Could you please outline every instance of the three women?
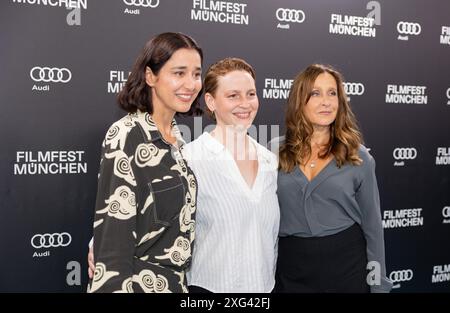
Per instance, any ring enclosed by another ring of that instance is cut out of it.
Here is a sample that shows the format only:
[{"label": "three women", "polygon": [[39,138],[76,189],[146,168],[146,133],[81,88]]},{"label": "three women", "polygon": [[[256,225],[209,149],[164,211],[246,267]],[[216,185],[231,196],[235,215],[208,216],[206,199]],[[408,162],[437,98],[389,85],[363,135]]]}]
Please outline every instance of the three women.
[{"label": "three women", "polygon": [[[228,58],[211,65],[205,77],[205,103],[217,124],[211,133],[205,133],[185,148],[173,118],[175,114],[198,111],[197,98],[201,89],[201,72],[202,52],[191,38],[183,34],[166,33],[158,36],[148,43],[141,54],[118,101],[130,114],[111,127],[104,141],[94,227],[95,273],[89,291],[186,292],[189,283],[191,292],[270,292],[274,286],[278,229],[280,240],[275,292],[349,292],[388,291],[392,286],[385,276],[384,245],[374,161],[361,142],[361,136],[346,98],[340,74],[331,68],[313,64],[297,76],[291,90],[286,118],[286,138],[280,149],[277,202],[277,162],[275,156],[246,134],[253,121],[259,106],[253,68],[242,59]],[[368,280],[367,264],[378,266],[378,276],[372,281]],[[194,233],[197,245],[193,250]]]}]

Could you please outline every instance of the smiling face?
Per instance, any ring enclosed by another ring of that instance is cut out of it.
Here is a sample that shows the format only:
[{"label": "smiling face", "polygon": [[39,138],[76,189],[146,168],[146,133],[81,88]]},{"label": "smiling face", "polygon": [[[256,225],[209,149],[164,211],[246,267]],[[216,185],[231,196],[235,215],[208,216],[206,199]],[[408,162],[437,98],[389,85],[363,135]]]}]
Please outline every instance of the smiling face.
[{"label": "smiling face", "polygon": [[304,114],[311,124],[315,127],[323,127],[328,126],[333,123],[336,118],[339,105],[338,92],[337,84],[335,79],[330,73],[323,73],[317,76],[310,94],[310,98],[304,107]]},{"label": "smiling face", "polygon": [[242,70],[235,70],[218,77],[218,85],[214,94],[208,93],[205,94],[205,101],[209,109],[214,112],[216,120],[218,126],[222,127],[231,126],[236,127],[242,130],[247,130],[252,124],[257,112],[259,104],[256,92],[255,81],[249,72]]},{"label": "smiling face", "polygon": [[202,87],[201,74],[201,58],[198,52],[193,49],[182,48],[176,51],[162,67],[156,76],[147,66],[146,75],[146,82],[151,87],[153,107],[155,111],[166,112],[173,114],[177,112],[183,113],[188,111],[193,103]]}]

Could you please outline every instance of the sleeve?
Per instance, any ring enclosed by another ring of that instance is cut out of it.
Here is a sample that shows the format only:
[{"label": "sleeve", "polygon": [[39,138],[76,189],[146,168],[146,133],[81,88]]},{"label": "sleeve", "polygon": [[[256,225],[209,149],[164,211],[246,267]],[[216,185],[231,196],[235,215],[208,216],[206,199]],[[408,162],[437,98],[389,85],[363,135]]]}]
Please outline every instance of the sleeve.
[{"label": "sleeve", "polygon": [[106,138],[103,145],[98,181],[98,187],[95,207],[94,228],[94,234],[93,238],[94,248],[95,274],[88,288],[88,292],[133,292],[132,285],[133,265],[136,240],[136,213],[137,209],[136,198],[136,183],[130,162],[133,156],[128,156],[124,148],[111,149],[111,145],[106,144]]},{"label": "sleeve", "polygon": [[[371,293],[380,292],[389,292],[392,288],[392,282],[386,276],[385,255],[384,236],[381,215],[379,194],[375,172],[375,160],[367,153],[368,157],[364,159],[362,166],[361,164],[362,178],[361,183],[356,193],[356,199],[361,211],[361,225],[367,244],[367,248],[368,269],[372,269],[371,262],[377,265],[374,269],[378,268],[380,271],[374,271],[375,276],[373,282],[370,282]],[[368,281],[369,284],[369,276]]]}]

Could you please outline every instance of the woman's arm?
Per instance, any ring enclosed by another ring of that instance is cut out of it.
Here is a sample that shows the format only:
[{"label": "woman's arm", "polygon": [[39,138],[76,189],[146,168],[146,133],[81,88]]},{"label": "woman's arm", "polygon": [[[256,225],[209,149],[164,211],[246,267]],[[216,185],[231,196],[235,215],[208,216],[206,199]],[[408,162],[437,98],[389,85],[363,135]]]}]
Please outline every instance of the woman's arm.
[{"label": "woman's arm", "polygon": [[[368,283],[371,284],[371,292],[389,292],[392,287],[392,283],[386,278],[385,254],[384,235],[383,231],[381,215],[379,194],[375,172],[375,161],[372,156],[365,151],[366,157],[363,158],[363,163],[359,168],[361,171],[361,183],[356,193],[356,201],[358,202],[361,212],[361,225],[367,244],[367,249],[368,269],[371,270],[373,269],[371,262],[375,262],[375,270],[368,276]],[[372,281],[369,277],[375,278]]]}]

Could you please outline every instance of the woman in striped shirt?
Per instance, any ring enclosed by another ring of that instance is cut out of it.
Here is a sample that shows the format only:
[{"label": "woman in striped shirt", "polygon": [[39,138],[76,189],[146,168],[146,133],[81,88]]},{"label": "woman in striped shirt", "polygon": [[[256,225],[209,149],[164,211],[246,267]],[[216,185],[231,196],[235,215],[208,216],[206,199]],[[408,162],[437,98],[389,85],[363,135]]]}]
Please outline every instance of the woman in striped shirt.
[{"label": "woman in striped shirt", "polygon": [[196,225],[195,230],[196,245],[193,251],[191,267],[186,274],[190,292],[211,292],[228,293],[251,292],[271,292],[274,286],[277,240],[279,225],[279,207],[276,193],[277,183],[277,161],[276,156],[249,136],[246,131],[252,124],[259,106],[255,83],[255,73],[252,67],[243,60],[235,58],[226,58],[215,63],[208,69],[204,81],[206,108],[216,122],[211,132],[205,132],[197,139],[185,146],[182,152],[197,179],[198,188]]}]

